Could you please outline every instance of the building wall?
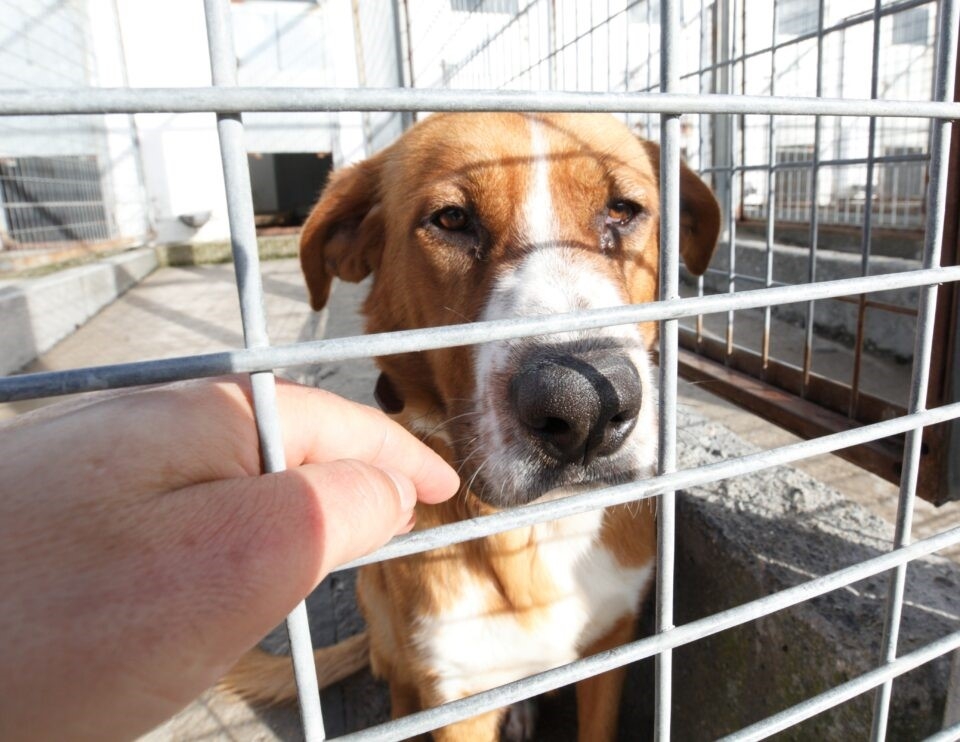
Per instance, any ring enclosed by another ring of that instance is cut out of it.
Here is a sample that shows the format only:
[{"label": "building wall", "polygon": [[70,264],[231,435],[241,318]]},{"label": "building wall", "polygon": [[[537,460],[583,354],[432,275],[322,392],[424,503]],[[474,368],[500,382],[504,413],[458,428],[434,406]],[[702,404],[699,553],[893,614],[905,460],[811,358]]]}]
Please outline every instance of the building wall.
[{"label": "building wall", "polygon": [[[17,240],[31,247],[72,233],[92,239],[143,241],[150,233],[149,215],[145,207],[133,125],[129,116],[47,116],[0,117],[0,156],[18,176],[10,176],[10,185],[26,193],[22,201],[9,200],[8,209],[0,210],[0,229],[4,234],[4,247],[11,247],[11,232],[19,233]],[[123,85],[121,56],[111,0],[37,0],[28,4],[14,0],[0,0],[0,87],[18,89]],[[46,183],[16,165],[22,158],[45,158],[59,163],[55,178]],[[53,228],[50,218],[41,218],[41,211],[52,212],[60,208],[43,203],[66,199],[96,200],[97,208],[81,206],[59,210],[60,228]],[[89,168],[73,168],[70,157],[89,161],[95,158],[99,182],[89,181]],[[102,201],[93,195],[94,190],[102,191]],[[89,229],[91,220],[97,221],[96,229]]]},{"label": "building wall", "polygon": [[[318,87],[422,87],[642,91],[656,90],[659,76],[659,3],[654,0],[482,0],[416,0],[246,0],[231,3],[240,85]],[[112,235],[143,241],[214,240],[228,236],[215,115],[202,113],[8,118],[0,120],[0,157],[93,155],[101,165],[102,191]],[[7,87],[105,86],[192,87],[211,84],[202,2],[189,0],[0,0],[0,10],[11,33],[0,47],[0,85]],[[777,0],[781,20],[774,29],[773,4],[767,0],[685,0],[681,4],[681,90],[690,93],[729,92],[814,96],[817,39],[778,49],[772,78],[770,45],[816,29],[817,0]],[[402,130],[403,116],[393,113],[252,113],[244,116],[249,153],[330,153],[336,166],[356,161],[392,142]],[[879,97],[923,99],[930,93],[935,6],[933,2],[886,18],[881,23]],[[732,117],[685,116],[682,129],[684,155],[695,168],[766,165],[769,143],[767,116]],[[870,97],[871,23],[828,33],[824,39],[823,96]],[[921,217],[925,162],[877,165],[874,192],[883,200],[875,225],[913,227]],[[862,223],[867,166],[822,167],[816,191],[822,222]],[[821,117],[820,159],[866,157],[868,119]],[[876,155],[924,155],[929,134],[928,121],[879,119]],[[776,128],[774,161],[809,159],[814,138],[814,117],[779,117]],[[778,219],[805,220],[809,203],[810,170],[792,170],[776,177]],[[736,178],[734,200],[745,216],[759,218],[766,214],[767,173],[765,167]],[[824,26],[871,10],[874,0],[827,0]],[[640,135],[657,138],[659,120],[656,115],[624,116]],[[186,225],[180,217],[210,216],[199,230]],[[717,176],[713,183],[725,205],[726,178]],[[731,68],[725,61],[749,55]],[[396,17],[402,5],[410,16]]]},{"label": "building wall", "polygon": [[[358,72],[353,4],[348,0],[270,2],[266,0],[249,0],[231,5],[239,85],[274,87],[356,87],[362,83],[391,87],[397,83],[395,66],[374,66],[362,76]],[[224,195],[214,114],[137,114],[136,119],[143,147],[144,171],[160,241],[224,239],[228,236]],[[209,61],[202,4],[191,0],[117,0],[130,84],[137,87],[210,85]],[[335,166],[363,159],[372,149],[393,139],[399,132],[398,123],[391,128],[375,119],[377,138],[373,139],[361,113],[250,113],[244,115],[247,150],[251,153],[332,153]],[[359,4],[380,18],[379,26],[390,31],[377,35],[371,60],[395,59],[391,3],[387,0]],[[180,215],[210,212],[210,220],[196,232],[180,222]],[[173,39],[178,53],[168,54]]]},{"label": "building wall", "polygon": [[[110,235],[129,241],[165,242],[220,240],[228,237],[225,195],[214,113],[0,118],[0,158],[95,156],[100,166],[100,186],[109,211]],[[0,12],[10,33],[0,46],[0,87],[203,87],[211,84],[203,4],[194,0],[42,0],[27,4],[14,0],[0,0]],[[316,87],[396,86],[399,73],[393,0],[249,1],[231,4],[240,85]],[[319,113],[252,113],[244,116],[249,153],[331,153],[336,166],[356,161],[394,140],[401,130],[399,114]],[[187,225],[181,217],[207,218],[199,229]]]}]

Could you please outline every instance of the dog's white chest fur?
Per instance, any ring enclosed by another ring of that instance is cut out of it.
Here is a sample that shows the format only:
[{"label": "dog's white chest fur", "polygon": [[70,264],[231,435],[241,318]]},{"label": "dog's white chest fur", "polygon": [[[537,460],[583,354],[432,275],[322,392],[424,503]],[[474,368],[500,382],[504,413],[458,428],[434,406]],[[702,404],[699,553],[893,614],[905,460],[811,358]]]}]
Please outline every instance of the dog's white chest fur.
[{"label": "dog's white chest fur", "polygon": [[466,572],[451,608],[440,614],[420,619],[412,637],[428,666],[438,675],[437,690],[444,701],[453,700],[576,660],[582,650],[608,632],[620,617],[637,612],[639,597],[651,576],[652,567],[624,568],[599,541],[602,512],[595,512],[535,526],[537,555],[555,586],[555,600],[548,605],[537,606],[520,615],[511,612],[493,613],[486,598],[490,589]]}]

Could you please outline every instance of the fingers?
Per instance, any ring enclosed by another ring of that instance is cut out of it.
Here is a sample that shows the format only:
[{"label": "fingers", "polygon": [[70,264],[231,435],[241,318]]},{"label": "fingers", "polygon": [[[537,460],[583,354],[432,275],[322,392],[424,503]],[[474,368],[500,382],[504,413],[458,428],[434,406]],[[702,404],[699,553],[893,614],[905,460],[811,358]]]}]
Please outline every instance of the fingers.
[{"label": "fingers", "polygon": [[[137,604],[139,614],[164,611],[167,635],[196,646],[176,649],[179,656],[193,652],[208,659],[212,675],[199,678],[200,690],[278,622],[334,568],[384,545],[392,537],[412,528],[417,495],[412,481],[400,472],[383,470],[353,459],[320,464],[310,464],[276,474],[207,483],[155,498],[141,515],[145,525],[138,529],[137,548],[128,576],[132,587],[123,594]],[[155,580],[174,586],[163,598],[136,576],[145,570],[139,561],[156,552],[165,555],[162,566],[151,564]],[[113,577],[122,580],[125,571]]]},{"label": "fingers", "polygon": [[[190,545],[187,551],[179,551],[189,574],[196,573],[188,564],[205,564],[205,574],[196,578],[237,588],[238,594],[248,593],[262,609],[272,612],[264,625],[267,629],[280,619],[330,571],[386,544],[391,538],[412,528],[418,493],[412,480],[401,472],[381,469],[357,460],[341,460],[320,464],[308,464],[280,473],[202,484],[154,499],[148,514],[150,533],[178,534],[177,543]],[[187,553],[196,548],[201,553]]]},{"label": "fingers", "polygon": [[[39,450],[34,439],[64,438],[64,445],[57,445],[64,473],[91,468],[88,462],[110,462],[87,476],[90,493],[114,490],[142,494],[167,491],[205,482],[260,474],[259,442],[247,377],[200,380],[107,397],[63,413],[55,421],[35,420],[31,426],[7,431],[26,457]],[[330,393],[285,382],[277,382],[277,402],[287,468],[351,458],[407,476],[423,502],[434,503],[452,496],[460,482],[443,459],[378,410],[346,400]]]},{"label": "fingers", "polygon": [[[0,713],[0,731],[29,729],[34,737],[54,739],[65,728],[76,738],[132,738],[168,717],[210,685],[293,608],[333,567],[378,547],[410,526],[417,495],[412,481],[401,473],[383,471],[361,461],[345,460],[323,464],[310,464],[277,474],[204,483],[156,496],[119,501],[108,511],[87,507],[76,514],[69,527],[51,527],[39,552],[6,573],[20,589],[0,579],[6,595],[18,595],[6,635],[5,671],[0,678],[5,697],[34,699],[34,704]],[[80,727],[76,719],[89,719],[96,734]]]},{"label": "fingers", "polygon": [[380,469],[357,460],[342,460],[331,463],[304,465],[296,470],[280,475],[281,479],[300,478],[300,485],[307,488],[305,496],[312,499],[300,505],[305,509],[305,521],[311,528],[305,530],[293,523],[291,538],[318,541],[322,544],[322,552],[317,563],[308,570],[309,579],[316,580],[339,566],[381,547],[395,535],[410,530],[413,524],[414,508],[417,502],[417,491],[410,478],[399,472]]},{"label": "fingers", "polygon": [[296,466],[302,463],[321,463],[343,458],[351,458],[401,473],[412,481],[422,502],[435,503],[450,498],[460,485],[457,475],[441,457],[381,412],[349,401],[324,391],[287,383],[279,383],[277,390],[279,411],[283,426],[288,466]]},{"label": "fingers", "polygon": [[[323,463],[344,459],[353,459],[401,473],[412,481],[421,501],[435,503],[450,498],[460,485],[457,475],[437,454],[380,411],[345,399],[329,392],[278,380],[276,387],[278,416],[283,433],[286,464],[289,469],[308,463]],[[156,391],[165,397],[157,406],[164,410],[151,417],[151,425],[174,425],[179,418],[179,469],[196,482],[259,472],[259,453],[249,381],[245,376],[230,379],[206,380],[178,386],[171,391]],[[214,448],[218,456],[205,460],[197,460],[197,453]],[[189,420],[191,426],[184,428],[182,415]],[[183,461],[185,451],[193,463]]]}]

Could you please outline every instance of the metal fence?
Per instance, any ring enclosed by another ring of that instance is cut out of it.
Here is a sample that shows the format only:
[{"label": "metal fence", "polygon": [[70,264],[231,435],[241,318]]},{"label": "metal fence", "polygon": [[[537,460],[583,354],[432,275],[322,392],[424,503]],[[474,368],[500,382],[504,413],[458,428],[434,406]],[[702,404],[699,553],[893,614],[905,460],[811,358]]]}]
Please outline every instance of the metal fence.
[{"label": "metal fence", "polygon": [[[960,104],[948,102],[956,68],[958,3],[948,0],[938,3],[938,46],[932,101],[768,95],[684,94],[681,77],[681,2],[662,0],[658,12],[662,64],[656,93],[612,93],[389,89],[238,88],[228,1],[205,0],[213,87],[197,89],[0,90],[0,115],[54,116],[146,112],[216,111],[246,348],[230,352],[0,379],[0,400],[13,400],[238,372],[251,373],[265,471],[279,471],[284,464],[274,392],[273,369],[338,360],[392,354],[563,331],[649,321],[660,321],[660,462],[657,477],[496,514],[398,538],[378,552],[350,566],[424,551],[444,545],[621,503],[658,497],[657,628],[655,635],[525,679],[351,735],[352,739],[402,739],[654,655],[657,663],[656,739],[671,738],[671,650],[892,569],[882,652],[876,669],[732,735],[737,739],[760,739],[865,692],[876,689],[873,739],[884,739],[893,678],[960,647],[960,631],[903,656],[897,656],[898,629],[908,562],[960,542],[960,527],[910,544],[911,521],[923,428],[960,417],[960,403],[926,409],[937,287],[960,280],[960,267],[940,267],[951,120],[960,119]],[[661,302],[540,318],[527,318],[271,347],[266,331],[241,111],[422,111],[426,110],[615,111],[634,117],[654,115],[662,150]],[[834,280],[768,287],[720,295],[680,298],[678,278],[679,183],[683,114],[826,117],[863,117],[878,121],[923,117],[931,122],[930,173],[925,209],[927,224],[921,265],[917,269]],[[675,448],[679,320],[707,313],[727,312],[913,287],[920,291],[911,391],[906,415],[696,469],[676,471]],[[897,434],[906,433],[900,501],[895,540],[891,552],[694,622],[673,625],[674,491],[723,479]],[[314,741],[324,737],[304,605],[299,606],[288,620],[306,738]],[[825,26],[825,0],[819,0],[818,31]],[[937,738],[955,738],[960,731],[956,724]],[[491,3],[513,10],[514,2]]]},{"label": "metal fence", "polygon": [[[816,95],[839,98],[866,97],[893,100],[930,99],[935,35],[936,0],[901,0],[881,3],[874,16],[872,0],[779,0],[694,1],[680,3],[680,38],[685,51],[679,60],[677,92],[758,95]],[[924,224],[923,199],[930,130],[928,119],[908,118],[876,122],[865,118],[795,117],[772,127],[764,116],[746,114],[724,122],[704,115],[685,120],[681,133],[683,157],[703,173],[726,174],[737,161],[735,206],[739,218],[765,220],[771,210],[777,221],[807,221],[812,200],[818,202],[822,225],[861,225],[868,210],[874,226],[921,230]],[[660,89],[660,5],[646,0],[619,2],[557,3],[552,0],[487,2],[411,3],[411,83],[420,87],[656,92]],[[659,123],[655,115],[630,116],[640,133],[656,138]],[[882,50],[871,67],[864,64],[873,47]],[[824,74],[808,74],[814,65]],[[814,190],[813,169],[819,171]]]},{"label": "metal fence", "polygon": [[[709,180],[727,217],[719,253],[701,281],[683,274],[682,294],[720,293],[919,267],[923,247],[931,124],[930,118],[769,114],[749,106],[730,114],[705,110],[681,120],[681,157]],[[835,300],[681,321],[681,372],[800,435],[819,435],[904,414],[907,407],[919,292],[903,291],[880,296],[840,297]],[[936,0],[687,0],[679,4],[681,54],[676,91],[681,95],[802,96],[836,99],[929,100],[933,91],[937,9]],[[566,90],[605,92],[659,92],[661,10],[656,0],[594,0],[585,4],[537,0],[443,2],[428,0],[408,5],[405,83],[425,89]],[[960,425],[927,432],[921,495],[935,503],[960,497],[960,483],[949,479],[944,463],[959,454]],[[898,481],[904,441],[897,439],[845,450],[844,457],[891,481]],[[941,293],[939,313],[952,318],[941,322],[934,346],[946,349],[958,326],[951,290]],[[648,138],[659,138],[658,114],[620,111],[638,133]],[[936,373],[929,400],[948,401],[947,390]],[[935,365],[950,374],[951,359],[938,354]],[[944,264],[956,264],[960,257],[948,246]]]}]

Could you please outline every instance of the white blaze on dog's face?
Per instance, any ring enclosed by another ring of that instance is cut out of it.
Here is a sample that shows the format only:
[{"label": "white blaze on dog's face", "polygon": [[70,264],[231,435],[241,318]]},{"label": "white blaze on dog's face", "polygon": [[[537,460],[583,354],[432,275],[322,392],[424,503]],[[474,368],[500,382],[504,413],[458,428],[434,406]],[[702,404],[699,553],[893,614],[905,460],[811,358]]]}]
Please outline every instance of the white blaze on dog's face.
[{"label": "white blaze on dog's face", "polygon": [[[598,330],[483,344],[476,349],[474,409],[481,411],[475,423],[478,435],[473,455],[479,495],[490,504],[502,506],[530,500],[554,488],[588,482],[613,482],[649,475],[655,456],[652,380],[645,340],[637,326],[621,326]],[[518,260],[505,264],[496,277],[480,319],[492,320],[620,306],[631,302],[622,273],[609,267],[617,260],[610,255],[638,230],[649,232],[651,183],[610,183],[599,177],[595,188],[585,188],[582,193],[599,192],[603,199],[594,198],[594,209],[606,207],[594,220],[595,236],[588,243],[575,225],[564,224],[565,202],[555,203],[551,174],[554,157],[558,166],[575,151],[573,142],[551,148],[545,123],[530,117],[530,177],[520,210],[519,237],[526,248]],[[623,368],[613,384],[605,370],[612,361]],[[603,437],[618,439],[604,447]]]},{"label": "white blaze on dog's face", "polygon": [[[610,116],[600,115],[451,114],[431,116],[375,158],[335,176],[305,228],[301,255],[315,307],[325,302],[332,274],[354,281],[373,271],[375,280],[364,309],[372,332],[593,309],[655,300],[658,280],[658,152]],[[656,337],[653,325],[615,327],[380,358],[388,406],[448,454],[475,496],[497,507],[526,503],[557,488],[624,481],[650,472],[655,450],[654,396],[648,349]],[[685,167],[682,174],[682,254],[690,269],[701,273],[709,260],[719,227],[719,211],[709,190]]]}]

